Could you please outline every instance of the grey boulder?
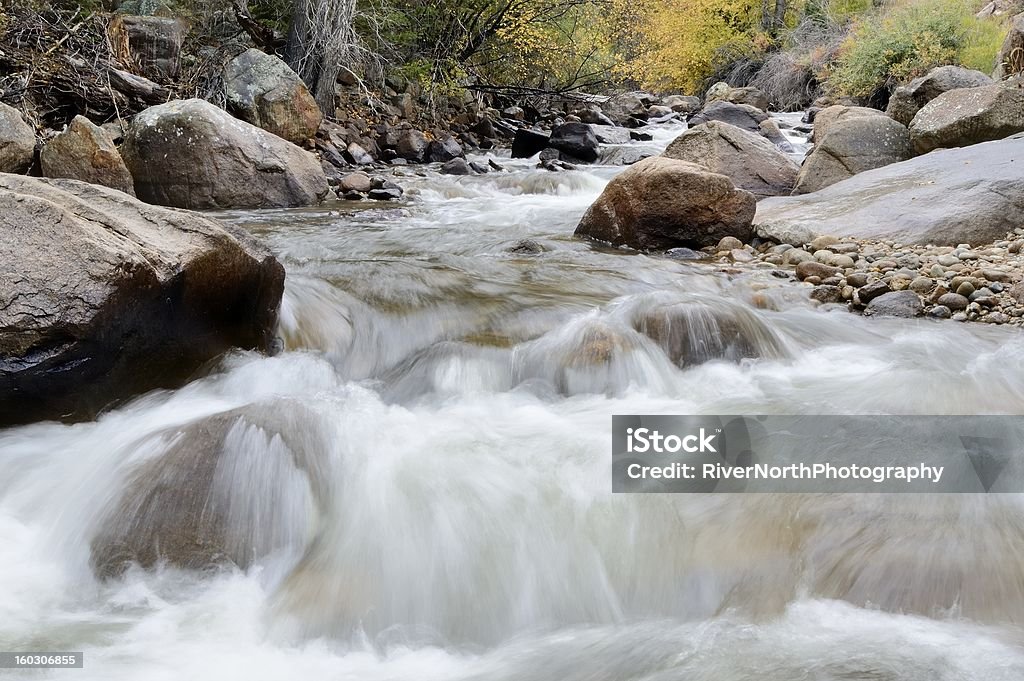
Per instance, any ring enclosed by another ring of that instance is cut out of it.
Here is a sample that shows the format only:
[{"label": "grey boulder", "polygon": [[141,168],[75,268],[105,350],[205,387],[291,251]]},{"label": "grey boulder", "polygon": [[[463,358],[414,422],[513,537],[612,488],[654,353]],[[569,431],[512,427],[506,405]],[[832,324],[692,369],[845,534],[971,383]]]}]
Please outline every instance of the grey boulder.
[{"label": "grey boulder", "polygon": [[982,87],[953,90],[940,95],[923,107],[914,118],[909,128],[912,142],[919,153],[926,153],[934,149],[966,146],[1004,138],[1024,130],[1024,77]]},{"label": "grey boulder", "polygon": [[224,68],[224,85],[229,109],[243,120],[296,144],[300,144],[315,136],[323,118],[321,110],[301,79],[284,61],[252,47],[231,60]]},{"label": "grey boulder", "polygon": [[8,264],[0,270],[0,425],[49,418],[90,418],[112,402],[155,387],[180,385],[205,362],[234,347],[271,351],[275,345],[277,316],[284,285],[284,269],[269,251],[246,234],[198,214],[147,205],[121,192],[73,180],[50,180],[0,174],[0,260]]},{"label": "grey boulder", "polygon": [[862,172],[906,160],[915,155],[907,127],[887,116],[866,116],[842,119],[834,123],[823,140],[816,145],[801,166],[793,194],[803,194],[820,190]]},{"label": "grey boulder", "polygon": [[34,131],[24,120],[18,110],[0,102],[0,172],[9,173],[22,173],[27,171],[31,165],[34,157],[35,139]]},{"label": "grey boulder", "polygon": [[675,139],[662,154],[666,157],[698,164],[710,171],[728,176],[738,188],[751,192],[757,198],[772,196],[787,195],[792,191],[800,167],[771,142],[763,137],[729,124],[717,121],[712,122],[690,129]]},{"label": "grey boulder", "polygon": [[137,196],[148,203],[193,209],[290,207],[316,204],[328,194],[328,184],[321,165],[314,155],[277,136],[236,118],[203,99],[174,101],[146,109],[132,120],[120,151],[133,177]]},{"label": "grey boulder", "polygon": [[1021,180],[1021,169],[1024,165],[1024,138],[1012,138],[968,147],[939,151],[865,172],[811,194],[766,199],[758,204],[755,224],[761,237],[798,246],[810,242],[818,235],[893,240],[902,244],[933,245],[984,244],[1004,238],[1007,233],[1020,225],[1020,215],[1024,214],[1024,184]]}]

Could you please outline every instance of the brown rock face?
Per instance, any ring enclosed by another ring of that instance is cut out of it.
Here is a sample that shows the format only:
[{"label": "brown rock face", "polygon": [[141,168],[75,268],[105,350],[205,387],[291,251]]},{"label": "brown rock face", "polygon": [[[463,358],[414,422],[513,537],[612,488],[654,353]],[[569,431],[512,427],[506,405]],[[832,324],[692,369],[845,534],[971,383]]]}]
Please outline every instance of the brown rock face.
[{"label": "brown rock face", "polygon": [[651,157],[635,164],[612,180],[594,204],[588,209],[575,231],[576,235],[588,237],[617,246],[623,245],[639,249],[658,249],[676,246],[699,247],[715,245],[725,236],[733,236],[747,242],[752,235],[751,224],[757,201],[751,193],[736,188],[728,177],[711,172],[695,164],[663,157]]},{"label": "brown rock face", "polygon": [[147,109],[133,118],[120,151],[134,179],[135,190],[139,198],[150,203],[192,209],[290,207],[315,204],[327,195],[328,185],[320,163],[314,155],[277,136],[236,118],[206,101],[194,99],[173,101]]},{"label": "brown rock face", "polygon": [[242,119],[295,144],[300,144],[314,136],[323,118],[321,111],[306,86],[296,73],[280,59],[253,48],[239,55],[226,65],[224,71],[225,91],[230,109]]},{"label": "brown rock face", "polygon": [[794,186],[799,168],[795,162],[779,150],[773,143],[761,136],[723,122],[713,121],[687,131],[672,142],[663,154],[666,157],[698,164],[710,171],[728,176],[738,188],[751,192],[757,198],[790,194]]},{"label": "brown rock face", "polygon": [[66,130],[55,137],[42,148],[40,155],[41,172],[45,177],[73,179],[109,187],[134,196],[133,180],[120,154],[106,131],[81,116],[76,116]]},{"label": "brown rock face", "polygon": [[284,284],[284,268],[264,247],[246,234],[197,214],[148,206],[118,191],[70,180],[49,180],[0,174],[0,261],[7,263],[0,271],[0,426],[46,418],[90,418],[113,401],[157,387],[179,385],[201,365],[232,347],[268,350],[274,347],[277,315]]}]

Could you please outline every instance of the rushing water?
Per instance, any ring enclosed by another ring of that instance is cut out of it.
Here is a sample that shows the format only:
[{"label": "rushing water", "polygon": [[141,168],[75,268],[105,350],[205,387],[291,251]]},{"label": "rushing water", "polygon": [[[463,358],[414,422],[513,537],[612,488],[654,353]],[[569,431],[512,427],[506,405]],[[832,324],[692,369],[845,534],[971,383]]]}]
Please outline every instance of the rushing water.
[{"label": "rushing water", "polygon": [[[571,237],[578,218],[618,169],[602,166],[555,174],[505,159],[509,172],[462,178],[405,170],[406,199],[397,204],[335,203],[315,209],[227,215],[267,240],[289,270],[280,331],[287,350],[273,359],[237,352],[182,389],[145,395],[89,424],[39,424],[0,432],[0,650],[84,650],[86,669],[25,674],[25,678],[122,679],[611,680],[915,681],[1024,679],[1024,509],[1016,496],[611,495],[610,416],[615,413],[1024,413],[1024,343],[1016,330],[948,322],[873,320],[810,306],[805,293],[765,271],[742,270],[598,248]],[[189,544],[189,528],[207,523],[218,542],[210,555],[228,556],[244,568],[188,569],[162,564],[124,568],[122,557],[149,541],[152,561]],[[681,129],[659,125],[648,149],[659,150]],[[183,510],[198,497],[200,513]]]}]

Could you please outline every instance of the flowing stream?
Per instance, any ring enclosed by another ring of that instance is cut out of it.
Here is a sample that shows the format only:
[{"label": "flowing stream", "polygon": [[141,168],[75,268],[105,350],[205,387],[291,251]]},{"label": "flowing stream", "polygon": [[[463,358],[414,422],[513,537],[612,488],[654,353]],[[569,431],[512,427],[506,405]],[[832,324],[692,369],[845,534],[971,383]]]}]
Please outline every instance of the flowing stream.
[{"label": "flowing stream", "polygon": [[[871,319],[812,307],[804,290],[763,270],[690,262],[596,247],[571,236],[581,214],[620,168],[599,165],[553,174],[524,161],[499,160],[508,172],[457,178],[403,168],[406,197],[396,204],[334,202],[314,209],[227,214],[225,218],[263,237],[284,262],[289,273],[280,326],[286,350],[274,358],[235,352],[178,390],[149,393],[82,425],[42,423],[0,432],[0,650],[84,650],[85,669],[20,673],[23,677],[104,680],[500,680],[1020,681],[1024,671],[1024,506],[1016,495],[611,495],[610,416],[619,413],[1024,414],[1024,341],[1016,329],[942,322]],[[231,558],[240,567],[200,568],[164,563],[160,557],[187,552]],[[655,140],[637,145],[656,152],[682,130],[669,123],[650,127]],[[125,555],[155,564],[124,566]]]}]

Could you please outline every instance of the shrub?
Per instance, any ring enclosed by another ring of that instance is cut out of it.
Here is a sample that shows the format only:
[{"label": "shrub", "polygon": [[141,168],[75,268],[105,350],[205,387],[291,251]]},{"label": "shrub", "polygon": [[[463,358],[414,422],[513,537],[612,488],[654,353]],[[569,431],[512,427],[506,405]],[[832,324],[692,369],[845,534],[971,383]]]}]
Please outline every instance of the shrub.
[{"label": "shrub", "polygon": [[829,87],[835,94],[869,99],[890,91],[898,84],[923,74],[933,67],[946,64],[959,64],[987,71],[993,67],[1002,29],[997,21],[974,18],[972,4],[959,0],[926,0],[897,7],[887,13],[876,13],[857,20],[843,45],[829,81]]}]

